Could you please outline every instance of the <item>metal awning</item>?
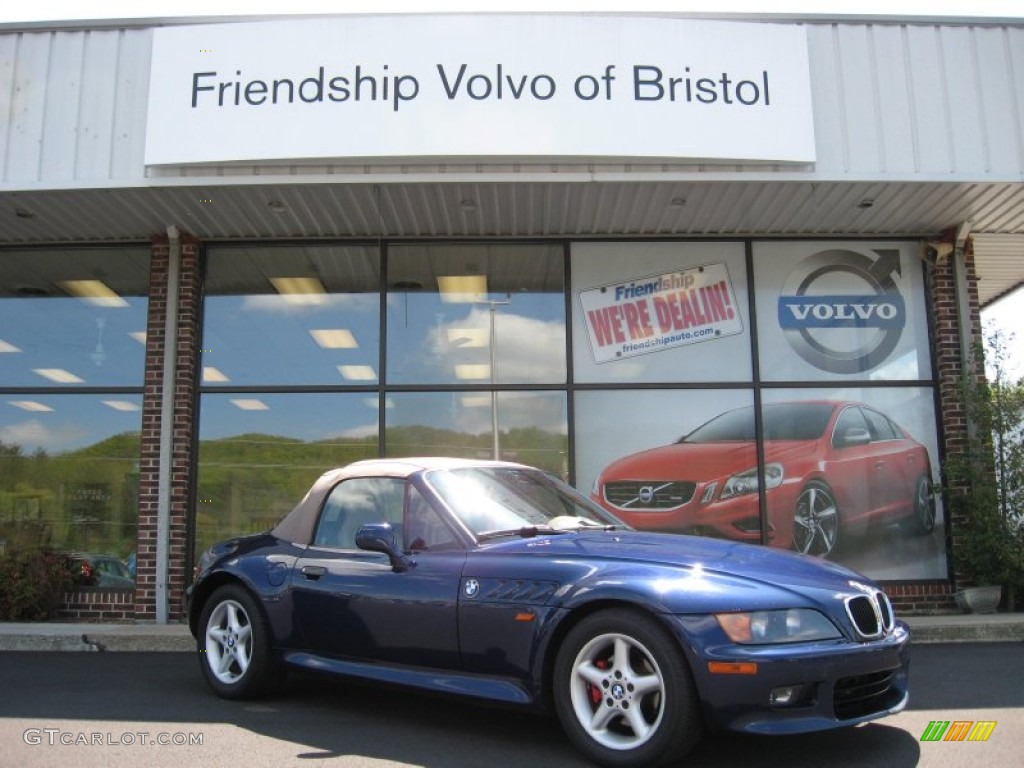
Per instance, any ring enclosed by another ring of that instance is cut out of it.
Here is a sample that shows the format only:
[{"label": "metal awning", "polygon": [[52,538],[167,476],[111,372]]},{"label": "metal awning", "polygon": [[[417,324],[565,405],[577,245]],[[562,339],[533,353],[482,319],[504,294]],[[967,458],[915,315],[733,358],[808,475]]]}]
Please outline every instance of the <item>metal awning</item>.
[{"label": "metal awning", "polygon": [[1024,282],[1024,184],[1007,182],[970,183],[958,182],[646,181],[617,180],[599,181],[506,180],[450,180],[386,183],[371,178],[368,182],[278,179],[161,180],[152,186],[0,192],[0,245],[121,242],[145,240],[163,233],[170,223],[204,241],[321,238],[450,238],[763,237],[907,237],[933,240],[968,220],[972,225],[982,306]]}]

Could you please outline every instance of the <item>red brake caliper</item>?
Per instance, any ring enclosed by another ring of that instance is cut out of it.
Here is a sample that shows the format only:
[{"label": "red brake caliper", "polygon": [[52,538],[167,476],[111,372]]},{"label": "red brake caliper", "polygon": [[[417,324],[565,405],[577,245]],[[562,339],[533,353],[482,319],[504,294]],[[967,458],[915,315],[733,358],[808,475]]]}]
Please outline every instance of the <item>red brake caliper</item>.
[{"label": "red brake caliper", "polygon": [[[602,701],[603,695],[602,691],[594,684],[590,683],[588,686],[589,693],[592,703],[596,706]],[[607,669],[609,666],[607,661],[603,659],[597,659],[594,664],[598,669]]]}]

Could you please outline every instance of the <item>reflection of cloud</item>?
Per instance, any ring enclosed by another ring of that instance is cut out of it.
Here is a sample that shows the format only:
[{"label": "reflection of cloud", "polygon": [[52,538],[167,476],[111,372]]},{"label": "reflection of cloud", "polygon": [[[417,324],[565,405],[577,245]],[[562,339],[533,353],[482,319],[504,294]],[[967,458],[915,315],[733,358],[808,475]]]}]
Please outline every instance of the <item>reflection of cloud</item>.
[{"label": "reflection of cloud", "polygon": [[294,296],[278,294],[264,294],[243,296],[241,310],[249,311],[289,314],[310,314],[327,311],[336,311],[340,309],[357,312],[376,311],[380,301],[376,295],[366,294],[317,294],[317,303],[296,303]]},{"label": "reflection of cloud", "polygon": [[[514,314],[499,308],[495,321],[495,334],[497,338],[497,369],[499,382],[515,381],[558,382],[565,381],[565,327],[561,321],[545,321]],[[458,337],[461,329],[483,329],[484,339],[489,338],[490,324],[490,310],[474,307],[468,316],[431,329],[427,342],[428,347],[436,350],[451,349],[451,337]],[[489,361],[489,352],[486,342],[482,348],[468,342],[464,346],[475,362],[481,363]],[[432,358],[433,364],[449,370],[454,363],[452,355],[439,355]]]},{"label": "reflection of cloud", "polygon": [[[499,432],[522,428],[537,428],[550,433],[567,434],[568,430],[564,406],[564,398],[560,395],[519,392],[500,392],[498,396]],[[479,395],[458,395],[457,406],[450,428],[468,434],[483,434],[491,432],[490,392]]]},{"label": "reflection of cloud", "polygon": [[377,421],[369,424],[355,427],[336,433],[329,435],[328,439],[338,438],[361,439],[378,436],[378,426]]},{"label": "reflection of cloud", "polygon": [[21,446],[24,452],[28,452],[41,448],[50,450],[57,449],[68,449],[88,435],[87,430],[75,425],[65,424],[52,428],[37,419],[0,427],[0,441]]}]

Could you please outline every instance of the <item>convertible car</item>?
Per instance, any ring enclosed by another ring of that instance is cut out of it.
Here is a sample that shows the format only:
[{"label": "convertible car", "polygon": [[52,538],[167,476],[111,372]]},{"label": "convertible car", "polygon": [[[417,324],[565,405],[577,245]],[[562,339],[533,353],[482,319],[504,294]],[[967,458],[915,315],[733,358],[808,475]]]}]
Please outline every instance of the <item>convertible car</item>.
[{"label": "convertible car", "polygon": [[635,531],[561,481],[536,469],[514,463],[426,458],[364,461],[324,473],[298,505],[271,531],[221,542],[203,554],[190,594],[189,619],[203,675],[215,693],[227,698],[250,698],[274,691],[288,666],[553,711],[574,744],[598,765],[650,767],[680,758],[697,742],[706,727],[760,734],[793,734],[852,725],[901,711],[908,700],[909,633],[880,587],[855,572],[819,559],[722,540]]},{"label": "convertible car", "polygon": [[[873,526],[897,523],[909,534],[926,534],[935,526],[935,506],[928,450],[888,417],[863,403],[824,400],[772,403],[763,406],[764,485],[767,511],[766,543],[824,557],[834,553],[846,534],[857,534]],[[754,543],[762,542],[754,408],[746,407],[724,412],[673,443],[620,458],[603,469],[596,481],[591,498],[637,529],[714,536]]]}]

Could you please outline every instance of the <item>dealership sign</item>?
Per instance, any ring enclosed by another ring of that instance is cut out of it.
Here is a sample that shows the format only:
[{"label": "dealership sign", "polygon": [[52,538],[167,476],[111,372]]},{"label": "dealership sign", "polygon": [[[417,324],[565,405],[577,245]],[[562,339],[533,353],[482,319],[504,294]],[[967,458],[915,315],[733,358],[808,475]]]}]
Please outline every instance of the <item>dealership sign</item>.
[{"label": "dealership sign", "polygon": [[579,292],[579,299],[595,363],[602,363],[742,333],[743,326],[726,264],[716,263],[689,269],[606,285]]},{"label": "dealership sign", "polygon": [[896,347],[907,321],[905,302],[892,275],[900,273],[900,254],[897,249],[874,249],[871,255],[844,249],[832,249],[816,253],[801,261],[789,276],[778,301],[778,322],[792,348],[806,361],[821,370],[841,374],[856,374],[868,371],[884,362]]},{"label": "dealership sign", "polygon": [[806,34],[802,26],[658,18],[499,15],[371,16],[158,28],[154,30],[145,157],[148,165],[360,158],[646,158],[809,163],[815,158]]}]

